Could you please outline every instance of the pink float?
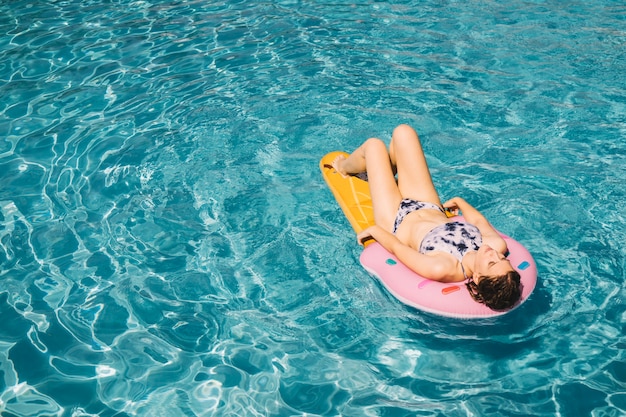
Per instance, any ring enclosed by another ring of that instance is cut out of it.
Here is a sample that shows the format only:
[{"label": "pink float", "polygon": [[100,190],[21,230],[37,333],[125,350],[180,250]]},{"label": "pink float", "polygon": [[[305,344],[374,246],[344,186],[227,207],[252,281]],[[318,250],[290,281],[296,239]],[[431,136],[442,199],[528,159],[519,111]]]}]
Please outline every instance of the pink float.
[{"label": "pink float", "polygon": [[[482,304],[475,301],[468,292],[464,282],[454,283],[442,283],[424,278],[412,271],[386,250],[378,243],[369,244],[361,254],[360,261],[363,267],[370,273],[379,279],[391,294],[403,303],[424,311],[448,317],[470,319],[491,317],[505,314],[521,305],[530,295],[535,288],[537,277],[537,270],[535,262],[527,249],[518,242],[510,237],[500,233],[505,240],[509,251],[508,259],[521,276],[522,292],[520,300],[512,309],[501,311],[495,311]],[[450,221],[463,220],[462,216],[450,218]]]}]

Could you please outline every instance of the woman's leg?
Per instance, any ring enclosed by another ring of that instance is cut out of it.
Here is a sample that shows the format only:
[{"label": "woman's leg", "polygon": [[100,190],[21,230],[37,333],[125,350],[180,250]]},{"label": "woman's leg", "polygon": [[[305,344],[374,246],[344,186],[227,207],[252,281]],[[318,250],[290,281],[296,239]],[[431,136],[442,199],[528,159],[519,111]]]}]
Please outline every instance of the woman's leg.
[{"label": "woman's leg", "polygon": [[391,163],[396,166],[398,175],[398,187],[401,194],[402,198],[410,198],[420,201],[433,203],[441,206],[441,202],[432,180],[422,147],[418,136],[414,129],[407,125],[401,125],[394,129],[390,146],[390,155]]},{"label": "woman's leg", "polygon": [[346,159],[338,158],[333,165],[337,171],[345,175],[367,172],[375,219],[376,224],[387,230],[392,230],[398,208],[402,198],[396,182],[389,155],[385,143],[378,139],[372,138],[367,140]]}]

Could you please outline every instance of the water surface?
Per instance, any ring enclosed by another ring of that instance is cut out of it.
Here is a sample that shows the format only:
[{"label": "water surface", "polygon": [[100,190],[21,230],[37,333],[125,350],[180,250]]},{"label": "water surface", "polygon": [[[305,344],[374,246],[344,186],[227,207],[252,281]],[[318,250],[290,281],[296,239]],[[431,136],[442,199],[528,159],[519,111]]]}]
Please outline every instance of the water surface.
[{"label": "water surface", "polygon": [[[73,1],[18,2],[0,4],[0,410],[6,416],[291,416],[295,415],[394,416],[616,416],[626,413],[624,281],[626,118],[626,7],[619,2],[449,1],[337,2]],[[316,164],[328,150],[352,150],[368,137],[388,138],[398,123],[409,123],[419,131],[442,198],[461,195],[484,212],[497,228],[519,240],[535,255],[540,283],[528,303],[503,318],[473,322],[439,318],[402,305],[360,267],[354,235],[323,181]]]}]

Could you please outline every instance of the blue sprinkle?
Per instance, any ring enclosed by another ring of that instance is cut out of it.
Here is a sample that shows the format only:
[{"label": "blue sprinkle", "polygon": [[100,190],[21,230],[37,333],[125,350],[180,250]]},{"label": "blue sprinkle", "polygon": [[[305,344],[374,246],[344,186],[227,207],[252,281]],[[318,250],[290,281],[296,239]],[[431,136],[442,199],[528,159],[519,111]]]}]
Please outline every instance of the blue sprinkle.
[{"label": "blue sprinkle", "polygon": [[518,269],[523,270],[527,269],[530,265],[529,262],[525,261],[523,261],[520,265],[519,263]]},{"label": "blue sprinkle", "polygon": [[392,265],[396,265],[397,262],[395,260],[391,259],[387,259],[386,262],[387,264]]}]

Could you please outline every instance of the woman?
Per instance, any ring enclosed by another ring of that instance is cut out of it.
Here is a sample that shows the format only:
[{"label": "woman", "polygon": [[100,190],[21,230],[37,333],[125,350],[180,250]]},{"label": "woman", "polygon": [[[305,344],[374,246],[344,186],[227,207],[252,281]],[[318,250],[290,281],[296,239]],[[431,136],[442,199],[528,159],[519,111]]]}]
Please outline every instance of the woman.
[{"label": "woman", "polygon": [[[507,247],[505,242],[481,213],[460,197],[455,197],[442,204],[432,180],[421,144],[416,132],[409,125],[400,125],[394,130],[389,148],[380,139],[372,138],[367,140],[347,158],[340,156],[332,163],[335,170],[343,175],[367,173],[374,211],[375,225],[366,229],[357,236],[359,243],[372,237],[408,267],[425,278],[443,282],[460,282],[465,280],[468,289],[474,299],[495,310],[503,310],[512,307],[520,298],[520,276],[506,259]],[[451,222],[446,215],[445,208],[456,214],[461,210],[466,222]]]}]

